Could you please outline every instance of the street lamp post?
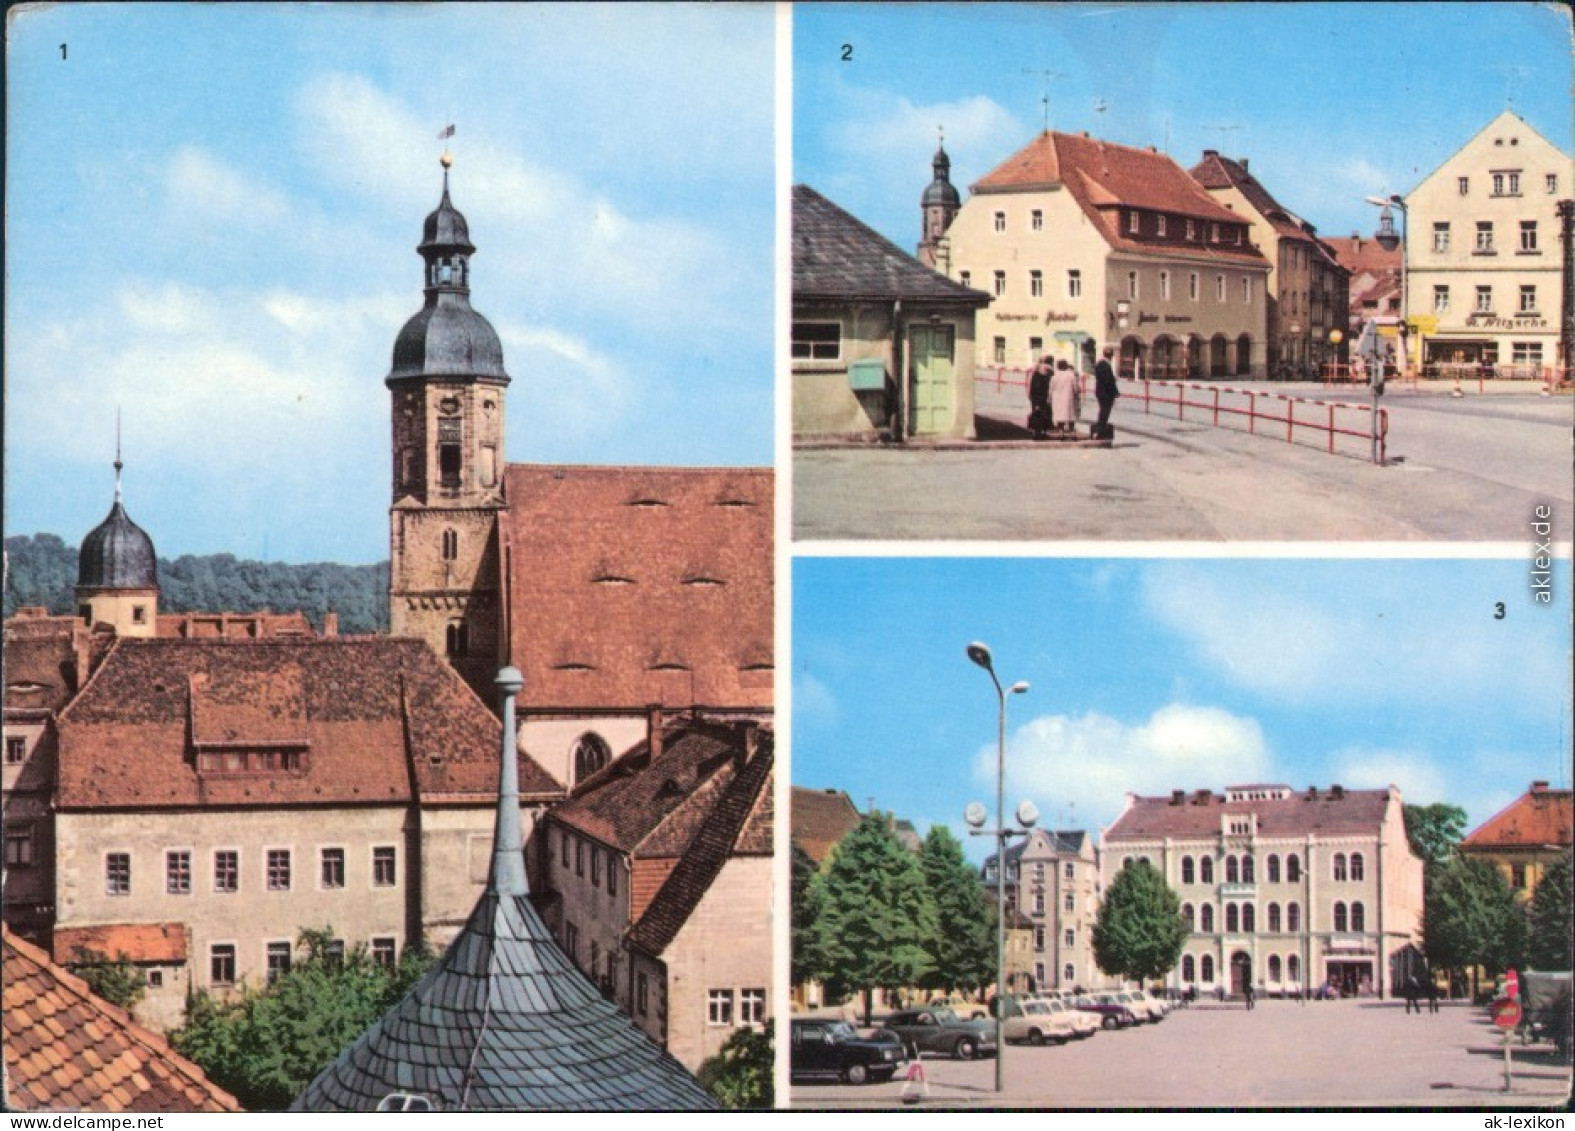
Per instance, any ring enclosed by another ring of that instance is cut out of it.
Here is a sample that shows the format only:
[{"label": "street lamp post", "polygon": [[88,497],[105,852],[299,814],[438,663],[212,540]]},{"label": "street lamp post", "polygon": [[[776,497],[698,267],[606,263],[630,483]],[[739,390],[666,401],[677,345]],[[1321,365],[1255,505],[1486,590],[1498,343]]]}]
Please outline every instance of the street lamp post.
[{"label": "street lamp post", "polygon": [[[996,675],[990,650],[984,643],[975,642],[968,645],[966,651],[969,658],[989,674],[998,696],[997,782],[996,829],[982,830],[985,817],[982,806],[972,802],[965,813],[974,835],[992,835],[996,837],[997,937],[995,1032],[996,1041],[995,1092],[1004,1091],[1004,1028],[1003,1024],[1005,981],[1005,894],[1006,846],[1010,836],[1027,834],[1006,828],[1004,818],[1004,759],[1007,692]],[[1026,801],[1019,811],[1019,819],[1029,826],[1038,815]],[[1011,694],[1023,694],[1030,688],[1026,682],[1019,681],[1009,688]]]},{"label": "street lamp post", "polygon": [[[1408,305],[1408,247],[1407,243],[1408,221],[1408,208],[1399,194],[1391,194],[1387,198],[1368,196],[1366,202],[1381,207],[1379,231],[1374,239],[1387,251],[1392,251],[1399,245],[1402,254],[1400,267],[1401,313],[1398,335],[1402,373],[1409,372],[1410,362],[1408,347],[1409,316]],[[1373,355],[1375,363],[1372,379],[1372,461],[1379,464],[1379,398],[1383,390],[1384,371],[1382,352],[1377,348],[1375,330]],[[1399,210],[1401,217],[1401,229],[1398,238],[1394,232],[1391,209]]]}]

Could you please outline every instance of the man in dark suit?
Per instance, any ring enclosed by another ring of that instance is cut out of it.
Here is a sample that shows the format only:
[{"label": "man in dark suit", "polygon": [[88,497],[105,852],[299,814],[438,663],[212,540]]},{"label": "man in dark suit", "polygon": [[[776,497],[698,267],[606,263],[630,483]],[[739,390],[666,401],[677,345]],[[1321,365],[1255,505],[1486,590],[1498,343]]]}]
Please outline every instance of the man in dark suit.
[{"label": "man in dark suit", "polygon": [[1094,433],[1095,438],[1112,438],[1108,423],[1115,401],[1120,394],[1111,360],[1115,354],[1115,346],[1106,346],[1095,368],[1095,394],[1098,405],[1098,415]]}]

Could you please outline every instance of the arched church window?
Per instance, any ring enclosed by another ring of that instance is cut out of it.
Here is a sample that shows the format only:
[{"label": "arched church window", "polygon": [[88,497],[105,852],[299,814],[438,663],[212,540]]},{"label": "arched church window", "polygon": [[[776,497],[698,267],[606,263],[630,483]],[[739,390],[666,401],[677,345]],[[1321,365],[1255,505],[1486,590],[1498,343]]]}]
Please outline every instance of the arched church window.
[{"label": "arched church window", "polygon": [[587,732],[576,740],[573,750],[574,781],[578,783],[606,766],[612,757],[608,743],[600,736],[593,732]]},{"label": "arched church window", "polygon": [[442,537],[442,556],[444,561],[453,561],[457,559],[459,535],[454,529],[444,529]]},{"label": "arched church window", "polygon": [[446,630],[446,652],[449,657],[462,657],[468,655],[468,626],[462,621],[455,620],[449,623]]}]

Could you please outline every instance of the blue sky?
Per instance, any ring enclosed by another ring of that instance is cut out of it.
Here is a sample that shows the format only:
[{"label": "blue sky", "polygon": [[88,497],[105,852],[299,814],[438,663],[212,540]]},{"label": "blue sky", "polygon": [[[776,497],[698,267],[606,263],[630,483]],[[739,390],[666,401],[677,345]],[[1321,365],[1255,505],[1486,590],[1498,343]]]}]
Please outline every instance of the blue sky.
[{"label": "blue sky", "polygon": [[127,509],[166,555],[223,551],[282,560],[374,561],[387,557],[388,395],[383,383],[398,327],[421,306],[420,226],[441,195],[438,131],[454,122],[452,194],[476,242],[472,302],[500,332],[510,373],[507,456],[517,462],[764,464],[772,459],[773,12],[770,6],[274,5],[128,4],[12,9],[7,48],[6,534],[52,531],[75,544],[110,508],[116,405],[123,410]]},{"label": "blue sky", "polygon": [[[801,558],[794,562],[792,776],[795,786],[844,789],[862,812],[870,803],[916,821],[922,832],[938,821],[963,836],[962,807],[972,799],[994,804],[997,701],[988,676],[964,655],[970,640],[989,644],[1003,685],[1026,679],[1031,690],[1008,698],[1007,810],[1031,798],[1049,826],[1097,829],[1119,814],[1127,790],[1149,795],[1250,783],[1360,787],[1399,786],[1407,802],[1460,804],[1475,827],[1540,778],[1569,789],[1571,668],[1566,566],[1555,577],[1559,601],[1551,606],[1532,603],[1528,560],[1245,560]],[[985,841],[964,837],[975,860],[985,854]]]},{"label": "blue sky", "polygon": [[1158,147],[1189,168],[1207,147],[1250,160],[1251,169],[1271,193],[1329,237],[1372,232],[1377,215],[1364,196],[1409,190],[1509,105],[1555,145],[1570,151],[1571,44],[1568,11],[1563,4],[1513,3],[1272,3],[800,5],[794,11],[794,182],[808,183],[910,251],[919,239],[918,197],[930,178],[938,126],[944,126],[954,182],[961,192],[1041,131],[1048,88],[1051,129],[1089,133],[1116,143]]}]

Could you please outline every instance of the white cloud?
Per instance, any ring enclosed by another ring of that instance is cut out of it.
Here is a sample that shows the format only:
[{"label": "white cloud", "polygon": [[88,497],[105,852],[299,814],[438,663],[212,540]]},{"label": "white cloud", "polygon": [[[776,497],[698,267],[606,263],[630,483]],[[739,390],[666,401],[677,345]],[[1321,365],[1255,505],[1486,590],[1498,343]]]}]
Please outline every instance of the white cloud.
[{"label": "white cloud", "polygon": [[795,726],[804,725],[826,727],[834,726],[839,719],[840,710],[834,694],[828,685],[810,673],[802,672],[795,676],[792,689],[792,709]]},{"label": "white cloud", "polygon": [[[1026,796],[1050,815],[1075,805],[1075,822],[1085,826],[1108,823],[1121,811],[1126,791],[1144,794],[1168,793],[1172,789],[1262,781],[1270,772],[1270,755],[1258,722],[1218,708],[1171,704],[1157,710],[1145,721],[1134,725],[1093,711],[1078,718],[1063,715],[1041,716],[1016,729],[1009,737],[1007,752],[1009,805]],[[997,753],[993,746],[979,750],[973,767],[976,783],[993,787]]]},{"label": "white cloud", "polygon": [[196,213],[225,221],[273,221],[287,216],[289,210],[286,197],[276,189],[255,180],[209,153],[195,147],[182,147],[169,162],[167,180],[170,195],[181,202],[182,206]]},{"label": "white cloud", "polygon": [[937,129],[944,129],[953,150],[960,147],[969,152],[1008,154],[1021,143],[1021,128],[1008,111],[986,96],[978,95],[956,100],[917,105],[904,96],[866,90],[855,97],[855,114],[836,128],[834,135],[837,145],[848,152],[900,162],[899,168],[911,168],[916,154],[928,156],[937,140]]},{"label": "white cloud", "polygon": [[1432,758],[1418,751],[1350,746],[1332,753],[1329,760],[1333,768],[1331,780],[1349,787],[1371,789],[1396,785],[1406,803],[1426,805],[1441,802],[1455,802],[1460,794],[1460,783],[1444,773]]}]

